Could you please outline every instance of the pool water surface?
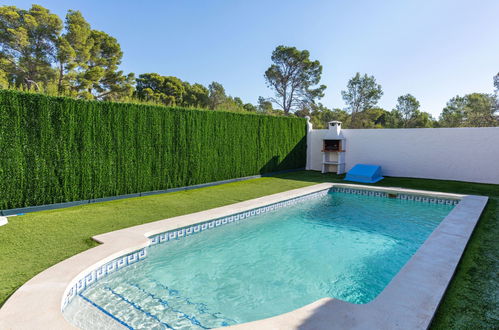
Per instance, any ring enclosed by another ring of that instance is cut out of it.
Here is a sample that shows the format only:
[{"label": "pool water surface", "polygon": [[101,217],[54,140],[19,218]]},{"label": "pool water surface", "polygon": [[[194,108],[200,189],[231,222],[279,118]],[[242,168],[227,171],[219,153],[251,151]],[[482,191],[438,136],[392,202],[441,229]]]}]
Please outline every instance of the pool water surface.
[{"label": "pool water surface", "polygon": [[325,297],[335,298],[358,304],[370,302],[379,294],[454,206],[389,198],[344,193],[331,191],[326,195],[198,234],[149,247],[144,260],[106,277],[82,292],[79,298],[112,318],[122,326],[137,329],[160,329],[167,328],[182,329],[219,327],[256,320],[288,312]]}]

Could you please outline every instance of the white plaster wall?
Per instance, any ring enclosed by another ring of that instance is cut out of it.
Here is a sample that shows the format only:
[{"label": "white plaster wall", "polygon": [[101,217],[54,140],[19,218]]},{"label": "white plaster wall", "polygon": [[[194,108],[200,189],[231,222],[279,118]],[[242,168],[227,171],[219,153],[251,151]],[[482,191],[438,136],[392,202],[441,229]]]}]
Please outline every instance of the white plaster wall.
[{"label": "white plaster wall", "polygon": [[311,141],[311,143],[307,144],[307,148],[312,150],[311,151],[307,150],[307,155],[312,158],[307,162],[312,170],[321,171],[322,169],[322,151],[321,153],[322,147],[322,140],[326,133],[328,129],[315,129],[310,132],[309,130],[309,135],[311,132],[311,138],[307,137],[309,139],[306,141]]},{"label": "white plaster wall", "polygon": [[[499,126],[489,128],[433,128],[411,129],[347,129],[341,130],[346,139],[346,167],[347,171],[357,163],[382,165],[383,175],[399,177],[411,177],[499,184]],[[322,154],[321,156],[322,139],[327,130],[312,130],[311,137],[310,167],[314,170],[321,170]]]}]

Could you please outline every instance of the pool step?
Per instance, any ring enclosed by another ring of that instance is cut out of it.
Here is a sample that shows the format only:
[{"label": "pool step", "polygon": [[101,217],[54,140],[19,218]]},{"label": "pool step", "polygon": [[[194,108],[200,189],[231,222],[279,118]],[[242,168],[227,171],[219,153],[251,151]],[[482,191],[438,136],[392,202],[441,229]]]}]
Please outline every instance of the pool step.
[{"label": "pool step", "polygon": [[193,302],[188,298],[183,296],[176,290],[170,288],[152,279],[147,279],[139,282],[129,281],[123,281],[118,284],[107,284],[99,285],[85,292],[86,297],[97,305],[99,309],[127,327],[135,329],[208,329],[221,327],[237,323],[236,321],[226,318],[218,313],[210,311],[206,305],[202,303]]},{"label": "pool step", "polygon": [[92,290],[81,295],[86,300],[103,312],[127,328],[132,329],[172,329],[173,327],[157,318],[154,314],[146,311],[139,305],[123,296],[112,289],[103,287],[96,290]]},{"label": "pool step", "polygon": [[219,313],[211,311],[206,304],[193,301],[187,297],[182,296],[180,292],[165,285],[153,279],[142,280],[140,283],[134,283],[128,284],[138,288],[148,295],[159,301],[159,299],[167,302],[171,308],[177,311],[185,318],[191,321],[193,325],[197,325],[203,328],[216,328],[236,324],[236,321],[225,317]]},{"label": "pool step", "polygon": [[170,326],[175,329],[208,329],[208,327],[203,326],[200,321],[198,321],[194,315],[185,312],[179,309],[179,306],[174,306],[171,301],[147,291],[135,283],[126,282],[119,286],[121,287],[115,289],[116,294],[120,295],[126,299],[133,301],[146,313],[153,315],[156,319],[168,324]]}]

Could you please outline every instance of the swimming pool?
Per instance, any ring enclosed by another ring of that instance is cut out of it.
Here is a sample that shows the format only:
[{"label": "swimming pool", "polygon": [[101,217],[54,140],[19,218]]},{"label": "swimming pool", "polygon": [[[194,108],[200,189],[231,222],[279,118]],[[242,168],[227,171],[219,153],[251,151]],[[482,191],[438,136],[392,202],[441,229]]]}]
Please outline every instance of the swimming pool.
[{"label": "swimming pool", "polygon": [[75,287],[74,297],[65,309],[65,318],[84,328],[91,324],[88,319],[100,314],[111,321],[110,325],[140,329],[160,328],[210,328],[242,323],[285,313],[325,297],[331,297],[357,304],[368,303],[380,293],[457,203],[456,200],[350,189],[333,188],[286,201],[150,237],[151,246],[104,265],[105,272],[84,279],[84,288]]}]

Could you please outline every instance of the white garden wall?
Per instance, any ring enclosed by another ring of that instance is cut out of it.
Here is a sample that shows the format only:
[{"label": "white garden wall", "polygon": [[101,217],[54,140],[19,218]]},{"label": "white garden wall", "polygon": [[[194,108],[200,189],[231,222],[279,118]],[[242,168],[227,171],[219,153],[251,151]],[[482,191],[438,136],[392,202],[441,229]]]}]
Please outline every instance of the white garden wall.
[{"label": "white garden wall", "polygon": [[[410,129],[347,129],[341,130],[346,139],[346,167],[347,171],[357,163],[381,165],[383,174],[387,176],[424,178],[489,183],[499,184],[499,126],[489,128],[432,128]],[[312,130],[309,137],[308,168],[320,171],[322,158],[322,138],[328,130]]]}]

